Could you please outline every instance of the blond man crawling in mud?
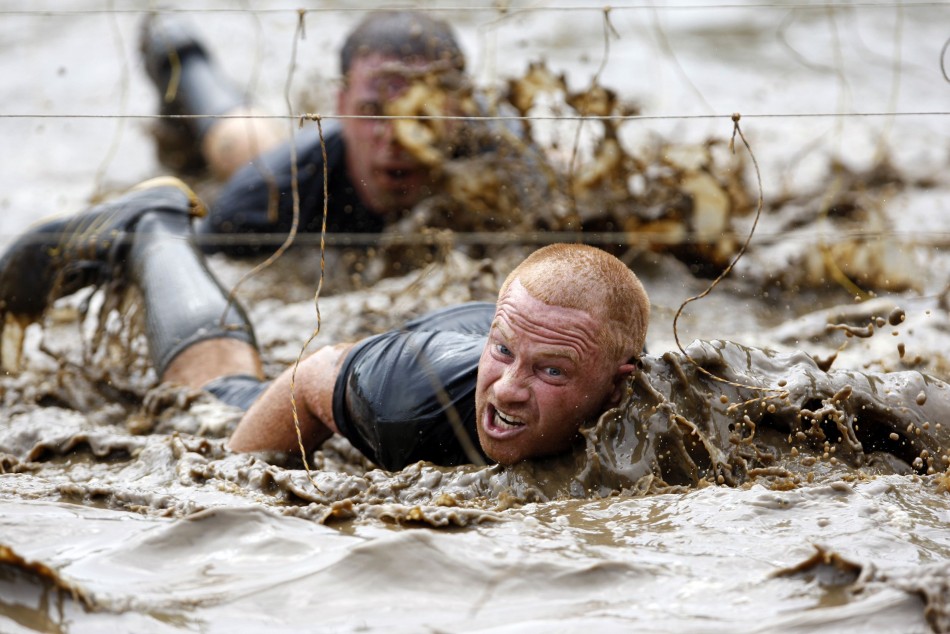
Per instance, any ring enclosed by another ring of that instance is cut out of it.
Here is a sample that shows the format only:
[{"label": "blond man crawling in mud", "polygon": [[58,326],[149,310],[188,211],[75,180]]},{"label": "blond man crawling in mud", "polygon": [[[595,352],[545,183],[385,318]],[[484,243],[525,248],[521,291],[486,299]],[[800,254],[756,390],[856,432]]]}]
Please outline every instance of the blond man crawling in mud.
[{"label": "blond man crawling in mud", "polygon": [[[579,437],[580,428],[620,401],[627,380],[644,345],[649,318],[649,299],[635,274],[613,256],[590,246],[559,244],[540,249],[523,261],[504,281],[496,304],[472,303],[446,308],[409,322],[403,328],[352,343],[325,346],[303,361],[296,370],[293,387],[303,448],[310,453],[335,433],[341,434],[373,462],[392,471],[421,460],[448,466],[485,460],[506,464],[568,451]],[[200,201],[182,182],[168,177],[144,183],[123,196],[71,218],[42,223],[15,241],[0,259],[0,314],[24,320],[38,318],[55,298],[120,277],[138,286],[144,299],[149,351],[160,380],[202,390],[246,411],[228,444],[236,452],[298,450],[297,428],[291,398],[292,369],[269,382],[265,379],[251,324],[208,269],[193,236],[192,219],[204,212]]]}]

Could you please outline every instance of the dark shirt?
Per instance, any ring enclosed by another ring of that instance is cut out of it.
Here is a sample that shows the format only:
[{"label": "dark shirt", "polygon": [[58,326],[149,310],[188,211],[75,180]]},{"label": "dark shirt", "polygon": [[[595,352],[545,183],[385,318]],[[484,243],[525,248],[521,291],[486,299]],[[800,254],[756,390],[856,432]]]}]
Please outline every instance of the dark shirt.
[{"label": "dark shirt", "polygon": [[[236,172],[224,186],[209,209],[209,215],[196,226],[199,233],[211,238],[203,241],[208,251],[221,251],[231,255],[249,255],[264,251],[271,252],[281,243],[279,238],[266,243],[254,240],[254,234],[287,234],[292,226],[293,212],[291,142],[285,142]],[[346,170],[346,152],[340,126],[331,124],[324,126],[324,139],[327,157],[328,195],[328,233],[378,233],[385,227],[384,217],[368,209],[360,200]],[[301,233],[320,232],[323,219],[324,180],[321,142],[317,126],[310,126],[296,135],[297,169],[300,215],[298,229]],[[225,239],[220,241],[213,240],[216,235]],[[276,202],[276,209],[272,210],[272,201]]]},{"label": "dark shirt", "polygon": [[477,459],[490,462],[482,452],[478,441],[475,414],[475,394],[478,364],[495,309],[492,303],[469,303],[436,311],[407,324],[404,330],[392,331],[363,340],[350,351],[341,368],[334,390],[334,418],[341,434],[374,463],[391,471],[421,460],[447,466],[471,463]]},{"label": "dark shirt", "polygon": [[[475,417],[475,396],[478,364],[496,306],[490,303],[468,303],[435,311],[410,322],[404,328],[368,338],[355,345],[346,356],[334,387],[333,414],[340,433],[374,463],[388,470],[398,470],[419,460],[446,466],[489,461],[480,448]],[[253,376],[233,375],[217,379],[203,388],[225,403],[247,411],[269,384]]]}]

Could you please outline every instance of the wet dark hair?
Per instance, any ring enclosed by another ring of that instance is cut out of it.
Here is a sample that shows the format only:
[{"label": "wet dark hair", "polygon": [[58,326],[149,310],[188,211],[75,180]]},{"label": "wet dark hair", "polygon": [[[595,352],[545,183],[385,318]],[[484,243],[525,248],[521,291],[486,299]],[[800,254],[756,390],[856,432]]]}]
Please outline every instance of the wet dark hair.
[{"label": "wet dark hair", "polygon": [[448,23],[431,17],[421,12],[406,10],[402,11],[379,11],[368,14],[347,37],[340,54],[340,70],[343,77],[347,75],[355,60],[365,55],[376,53],[388,56],[447,62],[456,70],[463,71],[465,66],[465,58]]}]

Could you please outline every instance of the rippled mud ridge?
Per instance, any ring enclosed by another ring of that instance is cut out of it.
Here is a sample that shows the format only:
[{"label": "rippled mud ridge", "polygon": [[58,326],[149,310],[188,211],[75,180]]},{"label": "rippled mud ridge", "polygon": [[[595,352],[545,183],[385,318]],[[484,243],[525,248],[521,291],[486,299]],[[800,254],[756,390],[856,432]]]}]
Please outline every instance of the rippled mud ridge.
[{"label": "rippled mud ridge", "polygon": [[0,464],[5,472],[21,473],[15,493],[26,498],[65,500],[176,518],[209,508],[256,503],[281,513],[326,522],[375,518],[397,523],[425,523],[433,526],[466,525],[496,518],[499,511],[531,502],[678,491],[712,485],[740,486],[754,481],[778,490],[833,478],[855,481],[883,474],[938,474],[947,469],[945,418],[950,408],[948,385],[913,371],[882,374],[824,370],[806,353],[777,353],[721,341],[697,341],[685,351],[644,357],[624,402],[584,432],[584,442],[570,455],[503,468],[442,468],[421,462],[395,473],[375,469],[339,438],[314,455],[308,473],[297,456],[231,454],[223,444],[240,415],[200,392],[181,392],[163,385],[149,393],[144,405],[127,408],[103,401],[87,415],[70,409],[64,398],[57,407],[20,406],[0,432]]}]

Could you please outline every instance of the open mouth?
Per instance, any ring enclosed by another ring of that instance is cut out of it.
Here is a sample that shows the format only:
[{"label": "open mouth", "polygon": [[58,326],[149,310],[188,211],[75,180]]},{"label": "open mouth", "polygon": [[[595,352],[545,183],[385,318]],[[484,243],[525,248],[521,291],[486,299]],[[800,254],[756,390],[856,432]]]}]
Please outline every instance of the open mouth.
[{"label": "open mouth", "polygon": [[495,438],[507,438],[520,432],[526,428],[525,423],[519,418],[499,410],[490,404],[486,409],[483,427],[488,435]]},{"label": "open mouth", "polygon": [[420,170],[414,166],[404,166],[402,167],[386,167],[379,170],[386,178],[395,181],[407,180],[417,175]]},{"label": "open mouth", "polygon": [[504,429],[512,429],[524,426],[524,423],[516,418],[502,413],[501,411],[496,409],[495,412],[495,424]]},{"label": "open mouth", "polygon": [[404,167],[395,168],[390,167],[377,170],[377,182],[385,189],[391,192],[406,192],[415,191],[420,187],[422,182],[420,169],[416,168]]}]

